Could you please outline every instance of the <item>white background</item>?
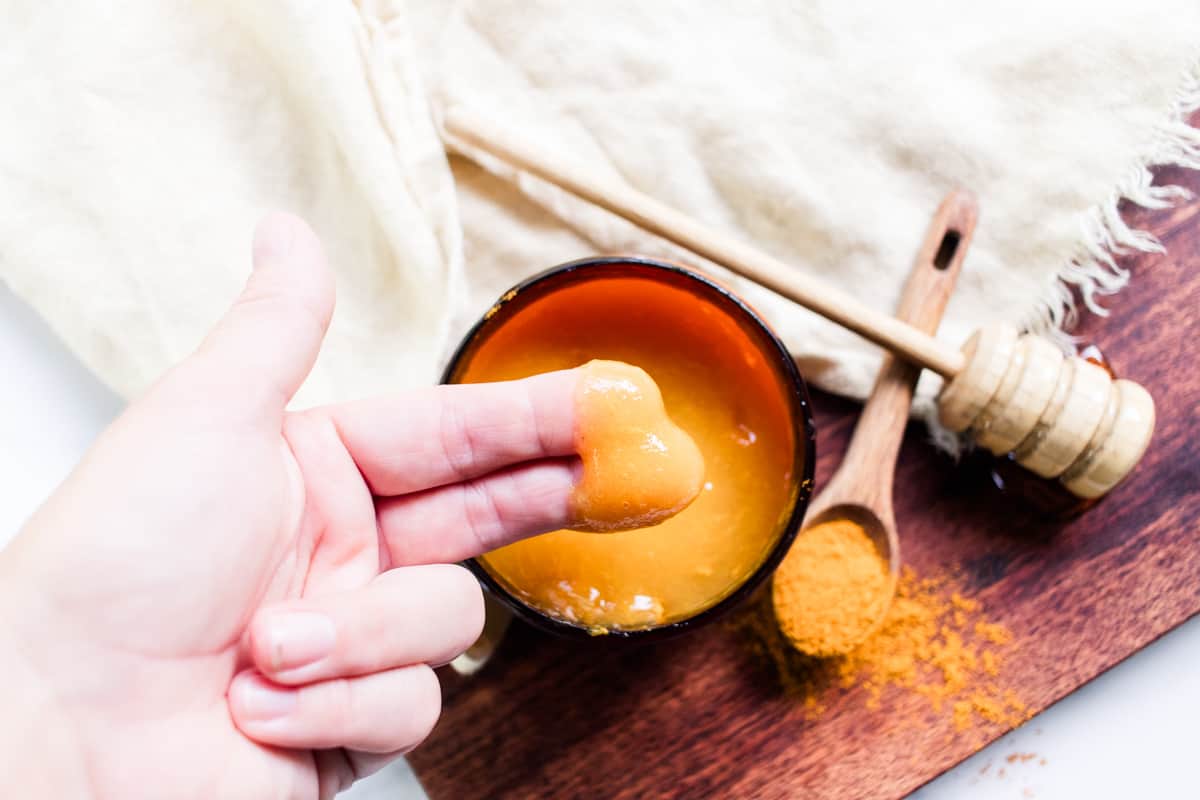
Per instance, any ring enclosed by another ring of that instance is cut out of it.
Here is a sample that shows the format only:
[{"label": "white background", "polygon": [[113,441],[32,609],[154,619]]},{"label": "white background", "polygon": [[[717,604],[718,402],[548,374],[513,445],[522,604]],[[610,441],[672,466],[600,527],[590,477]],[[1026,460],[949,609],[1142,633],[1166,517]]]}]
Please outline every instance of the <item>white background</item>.
[{"label": "white background", "polygon": [[[921,800],[969,797],[975,800],[1045,798],[1200,798],[1195,769],[1200,755],[1193,718],[1200,710],[1200,622],[1199,618],[1179,628],[913,795]],[[0,479],[0,546],[6,541],[67,473],[96,435],[121,408],[121,402],[85,370],[57,341],[39,318],[0,284]],[[422,798],[405,765],[398,764],[348,793],[356,798]],[[1008,763],[1008,755],[1034,753],[1031,760]]]}]

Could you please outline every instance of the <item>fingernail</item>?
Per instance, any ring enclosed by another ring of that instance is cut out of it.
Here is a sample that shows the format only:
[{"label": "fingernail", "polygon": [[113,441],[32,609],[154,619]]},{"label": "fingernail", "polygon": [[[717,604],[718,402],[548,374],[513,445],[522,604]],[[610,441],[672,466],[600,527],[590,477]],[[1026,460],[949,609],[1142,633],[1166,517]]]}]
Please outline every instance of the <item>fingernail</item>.
[{"label": "fingernail", "polygon": [[261,219],[255,231],[253,249],[255,267],[265,262],[283,260],[291,251],[295,236],[295,228],[291,217],[281,212],[274,212]]},{"label": "fingernail", "polygon": [[243,715],[248,719],[262,721],[280,718],[292,712],[298,703],[298,690],[281,688],[267,683],[255,677],[241,681],[240,697]]},{"label": "fingernail", "polygon": [[335,646],[336,632],[333,621],[323,614],[309,612],[289,612],[276,615],[270,618],[267,627],[267,641],[271,666],[274,671],[292,670],[315,663],[331,654]]}]

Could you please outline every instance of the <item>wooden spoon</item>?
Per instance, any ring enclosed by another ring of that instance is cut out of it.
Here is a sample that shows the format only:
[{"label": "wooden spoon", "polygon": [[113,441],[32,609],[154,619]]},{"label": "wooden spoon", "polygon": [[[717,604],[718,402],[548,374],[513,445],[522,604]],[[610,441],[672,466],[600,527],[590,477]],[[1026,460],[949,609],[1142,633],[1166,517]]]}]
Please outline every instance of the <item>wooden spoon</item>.
[{"label": "wooden spoon", "polygon": [[[880,604],[877,619],[858,636],[844,641],[845,649],[835,652],[825,649],[811,655],[828,656],[848,652],[877,630],[885,617],[893,595],[900,565],[900,550],[893,510],[893,482],[895,466],[920,369],[890,354],[886,356],[859,419],[842,462],[826,487],[810,505],[807,522],[799,537],[816,524],[842,518],[857,524],[865,531],[887,563],[889,575],[886,601]],[[979,214],[975,199],[968,191],[951,191],[936,212],[903,291],[896,316],[920,331],[933,334],[936,330],[953,289]],[[777,605],[775,610],[783,631],[788,629],[783,617],[789,611]],[[812,646],[793,641],[798,649],[807,650]]]}]

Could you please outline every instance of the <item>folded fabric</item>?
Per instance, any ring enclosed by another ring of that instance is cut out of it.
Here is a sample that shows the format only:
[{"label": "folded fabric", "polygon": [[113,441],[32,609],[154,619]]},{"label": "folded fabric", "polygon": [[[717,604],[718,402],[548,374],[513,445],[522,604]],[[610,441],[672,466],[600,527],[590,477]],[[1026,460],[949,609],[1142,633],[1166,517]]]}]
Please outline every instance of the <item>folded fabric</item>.
[{"label": "folded fabric", "polygon": [[[298,405],[432,382],[455,338],[505,287],[556,262],[616,250],[697,261],[626,223],[487,159],[446,158],[434,121],[449,104],[465,103],[529,139],[630,184],[887,310],[892,308],[930,214],[950,186],[968,186],[980,196],[983,218],[940,334],[955,343],[984,323],[1004,320],[1057,332],[1074,314],[1073,291],[1091,308],[1128,278],[1110,258],[1117,248],[1154,250],[1158,243],[1121,223],[1116,203],[1166,204],[1179,192],[1150,184],[1150,164],[1200,165],[1200,135],[1182,121],[1200,102],[1200,7],[1192,0],[1160,0],[1147,4],[1037,0],[966,6],[922,0],[900,4],[867,3],[553,2],[362,3],[277,0],[179,5],[133,0],[116,6],[13,0],[3,18],[6,46],[0,56],[0,175],[0,274],[100,376],[125,395],[133,395],[194,346],[245,279],[252,223],[268,207],[284,207],[308,217],[325,240],[339,281],[339,304],[326,346]],[[763,290],[735,281],[777,327],[815,384],[853,396],[865,395],[880,355],[875,347]],[[924,409],[936,382],[925,379]]]},{"label": "folded fabric", "polygon": [[432,381],[448,334],[449,315],[463,293],[460,236],[451,179],[404,34],[348,3],[299,1],[182,3],[130,0],[116,5],[19,0],[6,6],[0,66],[0,176],[0,276],[37,309],[83,361],[126,397],[135,394],[190,351],[234,297],[248,273],[251,231],[264,210],[280,206],[305,216],[322,237],[338,277],[338,308],[322,354],[297,404],[368,394]]},{"label": "folded fabric", "polygon": [[[1200,6],[1190,0],[1163,0],[1145,4],[1043,0],[968,5],[939,2],[699,3],[687,0],[641,3],[470,0],[452,5],[417,5],[428,84],[440,109],[460,103],[533,143],[631,185],[885,310],[892,311],[932,212],[949,188],[965,185],[980,196],[982,219],[939,335],[956,344],[985,323],[1006,321],[1056,334],[1072,321],[1076,295],[1093,311],[1129,278],[1110,257],[1116,249],[1155,250],[1158,243],[1122,223],[1116,207],[1121,198],[1152,206],[1168,203],[1179,191],[1151,185],[1150,164],[1200,165],[1200,133],[1183,122],[1200,101]],[[477,159],[489,169],[454,160],[474,312],[520,276],[592,251],[664,255],[716,269],[611,216],[487,158]],[[775,324],[810,379],[828,390],[865,397],[881,357],[877,347],[748,282],[732,281]],[[928,412],[939,380],[926,372],[916,406]]]}]

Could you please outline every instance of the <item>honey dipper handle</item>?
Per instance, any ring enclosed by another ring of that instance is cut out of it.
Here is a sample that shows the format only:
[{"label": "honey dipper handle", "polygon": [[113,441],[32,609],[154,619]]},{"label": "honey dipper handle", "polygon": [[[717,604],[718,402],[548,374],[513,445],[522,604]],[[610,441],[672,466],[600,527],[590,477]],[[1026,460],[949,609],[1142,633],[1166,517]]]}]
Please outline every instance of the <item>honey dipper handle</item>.
[{"label": "honey dipper handle", "polygon": [[[842,492],[852,491],[854,496],[871,498],[870,504],[881,517],[890,518],[894,468],[919,372],[919,368],[888,354],[857,424],[836,480],[854,480],[855,487],[839,486]],[[977,220],[977,203],[969,192],[959,190],[950,193],[935,213],[902,293],[896,317],[924,333],[935,334],[953,290]]]},{"label": "honey dipper handle", "polygon": [[[458,106],[447,111],[443,123],[445,131],[462,145],[482,151],[626,219],[648,231],[692,251],[799,304],[851,330],[914,363],[950,378],[963,368],[964,358],[958,349],[944,345],[926,333],[867,306],[850,295],[798,271],[751,246],[706,227],[681,212],[621,182],[592,174],[567,159],[528,145],[510,131],[463,108]],[[461,152],[470,157],[470,148]]]}]

